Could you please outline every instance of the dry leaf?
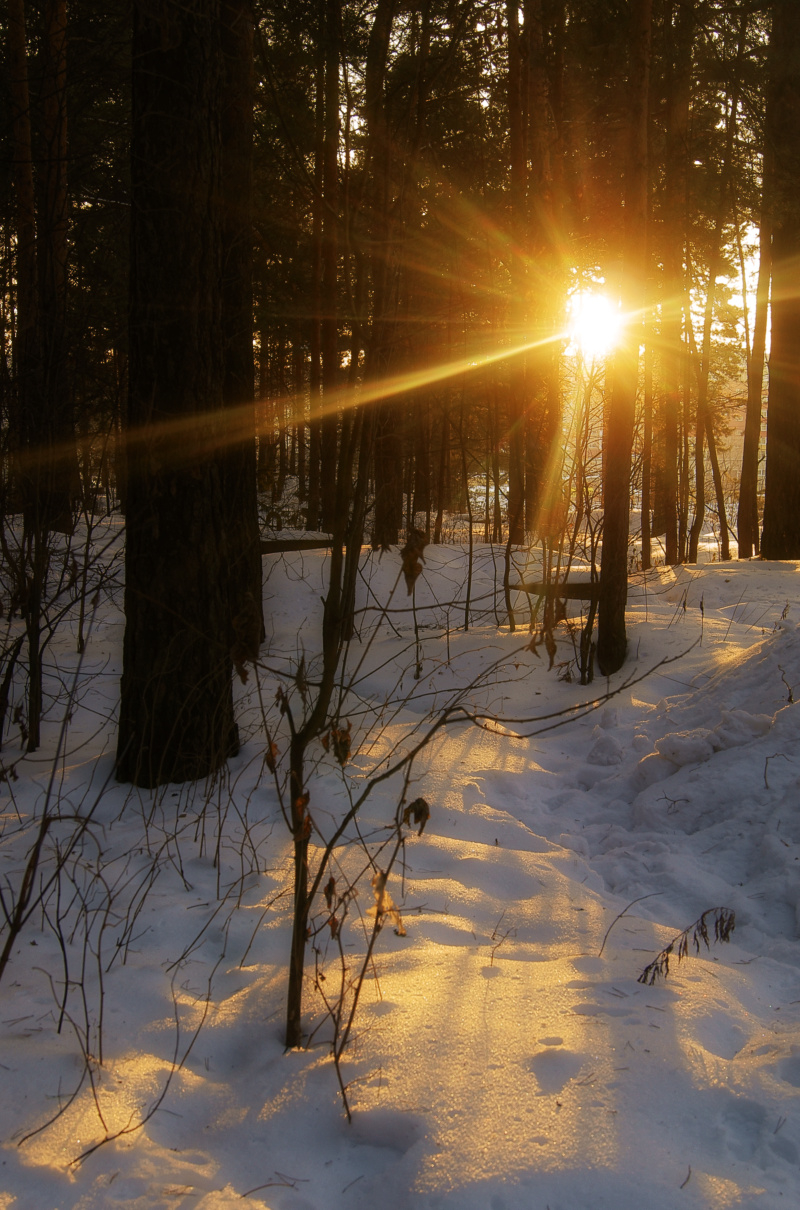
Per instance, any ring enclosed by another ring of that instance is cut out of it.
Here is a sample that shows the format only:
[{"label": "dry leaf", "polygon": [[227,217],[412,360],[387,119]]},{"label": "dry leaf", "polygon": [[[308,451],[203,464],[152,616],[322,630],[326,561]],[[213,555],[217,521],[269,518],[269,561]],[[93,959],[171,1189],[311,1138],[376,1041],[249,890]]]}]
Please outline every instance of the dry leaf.
[{"label": "dry leaf", "polygon": [[423,551],[428,542],[428,535],[422,531],[413,528],[409,531],[406,546],[401,550],[402,570],[406,583],[408,594],[412,594],[416,581],[422,571],[421,564],[424,560]]},{"label": "dry leaf", "polygon": [[395,931],[399,936],[405,936],[406,932],[399,911],[390,894],[386,889],[387,874],[378,871],[372,880],[372,885],[375,895],[376,903],[374,907],[370,908],[368,914],[377,917],[379,928],[382,922],[382,918],[387,915],[394,925]]},{"label": "dry leaf", "polygon": [[413,825],[418,825],[418,835],[421,835],[430,817],[430,807],[426,800],[420,797],[406,807],[403,814],[403,818],[406,825],[410,826],[413,820]]}]

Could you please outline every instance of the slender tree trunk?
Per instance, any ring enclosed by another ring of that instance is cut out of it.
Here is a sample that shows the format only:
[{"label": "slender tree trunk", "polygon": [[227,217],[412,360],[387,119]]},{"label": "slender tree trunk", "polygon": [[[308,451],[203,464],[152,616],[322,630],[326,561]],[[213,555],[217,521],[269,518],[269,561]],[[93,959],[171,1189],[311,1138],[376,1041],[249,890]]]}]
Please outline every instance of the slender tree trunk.
[{"label": "slender tree trunk", "polygon": [[24,0],[9,0],[7,26],[9,81],[12,105],[13,173],[16,208],[17,256],[16,328],[13,334],[14,376],[9,430],[10,444],[24,510],[24,547],[31,552],[27,565],[19,572],[26,589],[25,621],[28,646],[28,751],[38,749],[42,696],[40,645],[42,587],[46,568],[47,533],[41,510],[43,492],[36,419],[40,414],[42,393],[36,253],[36,225]]},{"label": "slender tree trunk", "polygon": [[322,336],[323,191],[325,142],[324,104],[325,90],[325,59],[320,16],[320,35],[318,40],[315,79],[315,157],[311,260],[311,294],[312,300],[310,330],[310,424],[307,519],[306,528],[313,531],[319,529],[321,506],[321,446]]},{"label": "slender tree trunk", "polygon": [[689,531],[687,559],[689,563],[696,563],[698,559],[699,541],[704,519],[705,509],[705,432],[703,406],[698,396],[696,408],[695,423],[694,467],[695,487],[695,503],[693,520]]},{"label": "slender tree trunk", "polygon": [[329,533],[333,528],[336,491],[337,411],[331,409],[338,385],[339,369],[338,330],[338,270],[339,170],[338,162],[340,127],[339,110],[340,88],[339,84],[341,0],[324,0],[325,56],[324,150],[323,161],[322,312],[321,335],[323,403],[323,417],[321,425],[321,495],[323,526]]},{"label": "slender tree trunk", "polygon": [[[11,443],[21,453],[28,442],[30,419],[39,409],[40,373],[37,344],[38,309],[38,289],[36,259],[36,222],[31,140],[31,130],[24,0],[8,0],[7,35],[10,92],[12,103],[13,156],[12,160],[16,207],[16,276],[17,280],[14,355],[15,379],[15,407],[12,413]],[[25,484],[24,495],[26,499],[36,492],[36,485]],[[23,472],[27,480],[31,473],[30,463],[26,461]]]},{"label": "slender tree trunk", "polygon": [[652,567],[651,533],[652,501],[652,491],[653,413],[652,324],[646,320],[645,329],[643,420],[642,461],[641,516],[641,561],[643,570],[648,570]]},{"label": "slender tree trunk", "polygon": [[759,265],[753,338],[747,370],[748,391],[743,446],[737,529],[739,559],[748,559],[759,552],[758,481],[758,460],[763,410],[762,397],[770,287],[772,228],[769,193],[770,173],[769,158],[765,147],[762,210],[759,235]]},{"label": "slender tree trunk", "polygon": [[[366,166],[372,288],[372,322],[367,351],[366,377],[373,382],[387,375],[392,358],[394,295],[391,268],[392,263],[389,206],[389,180],[390,144],[386,110],[385,83],[392,27],[397,6],[396,0],[378,0],[368,43],[365,76],[365,119],[367,131],[367,162]],[[375,513],[375,541],[384,548],[398,541],[402,510],[401,460],[398,456],[398,422],[396,401],[391,399],[374,403]]]},{"label": "slender tree trunk", "polygon": [[39,262],[42,384],[41,411],[37,427],[44,474],[40,489],[40,512],[47,528],[65,533],[72,533],[72,499],[79,493],[75,436],[67,372],[67,299],[68,221],[67,179],[67,86],[66,71],[67,23],[66,0],[46,0],[45,9],[43,103],[43,129],[44,143],[42,200],[37,243]]},{"label": "slender tree trunk", "polygon": [[237,666],[256,658],[264,632],[262,605],[262,570],[259,543],[254,382],[252,271],[253,267],[252,184],[254,80],[252,0],[220,0],[224,99],[221,115],[222,171],[222,233],[223,243],[222,316],[224,351],[223,396],[227,434],[221,461],[225,507],[225,524],[228,561],[226,576],[231,612],[231,646]]},{"label": "slender tree trunk", "polygon": [[665,560],[669,566],[680,561],[682,546],[679,537],[679,437],[684,349],[682,330],[682,304],[685,293],[684,253],[687,203],[687,145],[690,107],[692,48],[694,21],[694,4],[684,0],[676,0],[667,27],[671,33],[670,58],[667,89],[665,204],[664,300],[662,307],[662,338],[665,387],[663,409],[664,447],[663,483],[665,526]]},{"label": "slender tree trunk", "polygon": [[[522,51],[519,24],[519,0],[506,0],[508,74],[507,93],[511,179],[510,194],[510,280],[509,325],[512,350],[526,343],[526,279],[523,236],[526,226],[525,202],[527,170],[523,116],[522,73]],[[511,544],[523,544],[525,537],[525,480],[526,382],[524,354],[515,354],[509,364],[509,381],[507,405],[507,437],[509,454],[508,509]]]}]

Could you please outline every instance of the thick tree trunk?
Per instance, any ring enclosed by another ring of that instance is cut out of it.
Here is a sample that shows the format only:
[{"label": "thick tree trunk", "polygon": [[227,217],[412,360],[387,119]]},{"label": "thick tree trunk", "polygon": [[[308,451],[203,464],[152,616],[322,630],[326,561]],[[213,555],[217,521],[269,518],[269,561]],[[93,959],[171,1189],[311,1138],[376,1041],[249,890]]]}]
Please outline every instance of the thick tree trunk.
[{"label": "thick tree trunk", "polygon": [[792,0],[776,0],[771,44],[772,78],[767,120],[767,138],[774,168],[772,319],[767,430],[765,501],[761,556],[768,559],[800,559],[800,300],[797,289],[797,266],[800,255],[800,7]]},{"label": "thick tree trunk", "polygon": [[218,452],[226,436],[223,414],[221,155],[220,0],[134,0],[132,111],[129,456],[124,646],[117,762],[118,778],[144,786],[201,778],[217,769],[237,747],[232,701],[224,493]]},{"label": "thick tree trunk", "polygon": [[[604,512],[597,655],[600,671],[606,676],[620,669],[627,651],[625,616],[627,598],[632,444],[634,428],[641,323],[631,319],[614,361],[610,406],[604,435],[605,459],[603,487]],[[645,295],[646,262],[645,257],[648,172],[648,148],[647,127],[651,35],[651,0],[634,0],[630,44],[630,121],[628,155],[625,173],[623,280],[625,314],[640,315]]]}]

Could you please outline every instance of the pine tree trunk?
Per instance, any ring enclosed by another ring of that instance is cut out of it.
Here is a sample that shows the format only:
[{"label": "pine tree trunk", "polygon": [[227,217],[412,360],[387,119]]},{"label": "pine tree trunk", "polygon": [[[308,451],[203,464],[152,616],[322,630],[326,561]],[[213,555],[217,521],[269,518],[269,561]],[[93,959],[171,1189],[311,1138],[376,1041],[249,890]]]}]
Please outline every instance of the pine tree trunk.
[{"label": "pine tree trunk", "polygon": [[262,603],[262,571],[259,541],[254,394],[252,169],[253,147],[253,103],[254,93],[252,0],[221,0],[221,39],[224,98],[221,115],[223,248],[222,313],[224,349],[224,373],[223,394],[227,432],[221,459],[225,509],[225,533],[228,557],[226,580],[230,599],[231,627],[230,643],[237,663],[255,659],[264,634]]},{"label": "pine tree trunk", "polygon": [[[526,344],[525,261],[522,244],[525,227],[526,163],[522,87],[522,59],[518,0],[506,0],[508,71],[507,92],[510,156],[510,278],[509,325],[512,350]],[[508,511],[511,544],[522,544],[525,539],[525,492],[526,380],[524,355],[516,354],[510,359],[507,407],[507,436],[509,456]]]},{"label": "pine tree trunk", "polygon": [[337,413],[334,403],[339,378],[338,313],[337,295],[338,280],[339,168],[338,163],[340,124],[339,113],[340,24],[341,20],[340,0],[324,0],[324,17],[320,20],[325,30],[325,66],[324,117],[322,272],[321,346],[322,360],[323,418],[321,424],[321,502],[323,528],[329,533],[333,531],[336,493]]},{"label": "pine tree trunk", "polygon": [[[389,168],[390,146],[386,109],[385,82],[392,26],[397,5],[395,0],[378,0],[368,45],[365,76],[365,120],[367,131],[367,188],[369,195],[369,233],[371,245],[372,323],[367,352],[366,376],[372,383],[388,375],[392,359],[394,296],[391,268],[391,239],[389,209]],[[401,462],[398,456],[398,404],[392,399],[374,403],[375,517],[374,539],[382,548],[397,543],[402,517],[402,491]]]},{"label": "pine tree trunk", "polygon": [[687,142],[690,112],[692,41],[694,22],[694,6],[686,0],[677,0],[667,29],[673,31],[667,87],[665,191],[665,242],[662,333],[665,388],[663,408],[664,445],[663,483],[665,527],[665,560],[668,565],[675,565],[681,558],[679,515],[679,424],[681,407],[684,349],[682,337],[682,302],[685,292],[684,252],[687,212]]},{"label": "pine tree trunk", "polygon": [[75,436],[67,371],[67,340],[66,325],[68,237],[67,162],[67,86],[66,71],[67,15],[65,0],[47,0],[45,7],[43,105],[43,133],[44,137],[43,182],[37,244],[39,257],[42,388],[41,405],[37,436],[43,462],[43,480],[40,486],[39,512],[46,527],[64,533],[72,533],[72,501],[79,489]]},{"label": "pine tree trunk", "polygon": [[[606,676],[620,669],[627,651],[625,613],[627,600],[632,442],[634,430],[640,335],[640,324],[631,321],[614,361],[610,404],[604,444],[606,454],[603,487],[604,512],[597,655],[600,671]],[[651,0],[635,0],[632,11],[629,72],[630,86],[630,119],[628,157],[625,174],[624,240],[623,265],[624,313],[640,315],[645,293],[648,150],[647,126],[651,35]]]},{"label": "pine tree trunk", "polygon": [[763,410],[762,397],[770,287],[772,228],[769,193],[770,171],[768,154],[765,147],[762,210],[759,237],[759,268],[756,292],[756,305],[752,347],[747,370],[748,391],[744,435],[737,524],[738,554],[740,559],[748,559],[759,552],[758,483],[758,461]]},{"label": "pine tree trunk", "polygon": [[315,121],[314,188],[311,249],[311,313],[309,343],[310,349],[310,418],[307,515],[306,528],[314,532],[319,528],[321,508],[321,474],[322,308],[323,221],[323,182],[325,143],[324,107],[325,85],[325,61],[323,41],[320,32],[316,54],[315,77]]},{"label": "pine tree trunk", "polygon": [[230,617],[225,579],[228,567],[225,499],[218,452],[226,436],[223,414],[224,352],[222,338],[221,103],[220,0],[134,0],[131,185],[130,381],[128,443],[129,473],[126,555],[125,628],[117,762],[118,779],[145,786],[200,778],[216,770],[237,747],[231,688]]},{"label": "pine tree trunk", "polygon": [[772,320],[767,427],[765,500],[761,556],[767,559],[800,559],[800,299],[797,288],[797,265],[800,254],[800,7],[792,0],[775,0],[770,54],[772,66],[771,95],[767,118],[767,137],[770,142],[774,169]]}]

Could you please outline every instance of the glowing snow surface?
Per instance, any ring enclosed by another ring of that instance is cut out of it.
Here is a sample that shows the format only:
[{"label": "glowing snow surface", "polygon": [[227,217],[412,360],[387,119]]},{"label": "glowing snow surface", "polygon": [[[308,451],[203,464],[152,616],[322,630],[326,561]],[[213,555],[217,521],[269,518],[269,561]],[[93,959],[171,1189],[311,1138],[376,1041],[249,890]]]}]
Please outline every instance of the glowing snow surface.
[{"label": "glowing snow surface", "polygon": [[[126,922],[111,920],[104,940],[104,1055],[88,1058],[93,1078],[66,1104],[81,1078],[80,1017],[56,1032],[63,972],[53,931],[36,927],[23,934],[2,988],[1,1210],[130,1208],[354,1210],[558,1210],[791,1207],[800,1204],[800,814],[800,651],[798,565],[753,563],[656,570],[632,583],[629,618],[631,658],[618,676],[585,688],[557,677],[525,644],[484,617],[468,634],[428,630],[416,683],[412,617],[402,588],[392,620],[412,654],[391,659],[390,637],[377,642],[360,672],[363,700],[391,696],[401,674],[417,695],[352,760],[356,774],[409,735],[435,694],[445,695],[457,674],[471,678],[505,651],[519,679],[489,684],[479,704],[506,719],[502,736],[461,724],[441,732],[417,763],[412,791],[431,803],[431,822],[410,840],[388,888],[403,913],[407,936],[383,928],[343,1068],[355,1119],[347,1125],[324,1035],[305,1051],[285,1054],[281,1043],[288,933],[289,844],[268,780],[253,790],[263,755],[254,725],[226,785],[207,796],[204,816],[187,788],[172,788],[155,802],[111,784],[98,815],[97,845],[144,870],[147,855],[136,850],[147,817],[151,845],[163,844],[159,872],[130,932],[124,961],[114,956]],[[87,778],[99,785],[110,769],[114,731],[93,734],[120,659],[121,618],[109,607],[89,646],[89,683],[70,734],[62,796],[77,806]],[[265,602],[273,652],[296,653],[298,620],[308,652],[318,623],[322,554],[268,557]],[[645,964],[704,911],[719,905],[737,912],[732,942],[689,957],[653,987],[636,982]],[[215,857],[215,828],[232,803],[262,836],[265,869],[218,911],[218,866],[230,878],[236,847]],[[465,578],[463,551],[429,547],[415,601],[432,628]],[[587,701],[682,653],[583,718],[528,739],[537,726],[513,721]],[[25,816],[42,790],[50,764],[46,753],[22,762],[2,809],[5,820]],[[180,1058],[200,1024],[194,1047],[146,1124],[72,1162],[105,1135],[136,1125],[165,1089],[176,1049]],[[371,563],[371,592],[384,600],[399,568],[395,555]],[[318,802],[337,793],[337,766],[320,751]],[[478,547],[474,592],[489,592],[494,567],[490,548]],[[389,789],[370,798],[365,828],[394,811]],[[2,852],[3,876],[21,868],[12,837]],[[49,1128],[18,1145],[19,1138],[53,1117],[60,1104],[64,1112]],[[562,634],[557,663],[569,660],[573,646]],[[67,640],[52,655],[70,667]],[[367,712],[353,723],[356,737],[370,724]]]}]

